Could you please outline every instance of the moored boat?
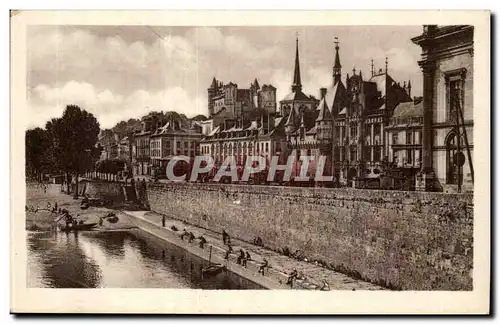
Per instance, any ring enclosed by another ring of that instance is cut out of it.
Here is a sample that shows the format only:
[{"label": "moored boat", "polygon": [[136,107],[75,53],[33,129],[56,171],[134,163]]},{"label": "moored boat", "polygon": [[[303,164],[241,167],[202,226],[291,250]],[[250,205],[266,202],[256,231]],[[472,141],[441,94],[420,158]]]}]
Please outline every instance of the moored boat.
[{"label": "moored boat", "polygon": [[61,225],[60,230],[64,232],[77,231],[86,231],[91,230],[98,225],[96,224],[98,223],[89,223],[87,224],[78,224],[70,226],[62,226]]},{"label": "moored boat", "polygon": [[210,246],[209,262],[208,266],[201,268],[202,276],[211,276],[216,275],[220,273],[227,268],[223,265],[218,263],[212,263],[211,260],[212,250],[212,246]]}]

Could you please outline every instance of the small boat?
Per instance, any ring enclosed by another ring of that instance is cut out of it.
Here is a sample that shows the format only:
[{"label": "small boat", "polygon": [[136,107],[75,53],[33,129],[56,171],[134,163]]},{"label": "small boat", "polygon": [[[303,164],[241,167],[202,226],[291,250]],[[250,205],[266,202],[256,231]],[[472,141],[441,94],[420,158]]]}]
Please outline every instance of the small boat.
[{"label": "small boat", "polygon": [[202,276],[213,276],[218,274],[227,268],[224,265],[217,263],[212,264],[211,261],[212,250],[212,246],[210,246],[209,263],[209,265],[205,267],[202,268],[201,273],[202,271]]},{"label": "small boat", "polygon": [[98,223],[90,223],[86,224],[79,224],[73,225],[69,227],[63,226],[60,227],[60,230],[64,232],[77,231],[86,231],[91,230],[98,225],[96,224]]}]

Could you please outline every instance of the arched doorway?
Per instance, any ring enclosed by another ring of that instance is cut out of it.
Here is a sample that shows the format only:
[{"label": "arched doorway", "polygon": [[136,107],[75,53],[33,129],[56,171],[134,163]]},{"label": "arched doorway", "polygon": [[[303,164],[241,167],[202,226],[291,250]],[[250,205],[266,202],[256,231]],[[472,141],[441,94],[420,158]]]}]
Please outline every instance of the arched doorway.
[{"label": "arched doorway", "polygon": [[[446,178],[446,184],[458,184],[458,167],[453,163],[454,156],[457,152],[457,136],[455,131],[451,131],[446,138],[446,171],[447,169]],[[461,139],[461,148],[465,144],[462,137]],[[461,179],[463,176],[461,173],[460,175]]]}]

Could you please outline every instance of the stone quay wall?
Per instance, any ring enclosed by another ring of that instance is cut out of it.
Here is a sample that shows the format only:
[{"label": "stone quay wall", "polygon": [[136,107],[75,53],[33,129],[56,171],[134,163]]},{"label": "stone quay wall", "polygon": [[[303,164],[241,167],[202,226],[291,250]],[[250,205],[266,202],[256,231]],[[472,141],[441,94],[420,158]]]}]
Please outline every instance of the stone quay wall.
[{"label": "stone quay wall", "polygon": [[473,244],[473,196],[469,194],[453,194],[347,189],[308,188],[181,183],[147,183],[147,199],[151,210],[194,225],[220,232],[224,229],[232,236],[250,242],[260,236],[265,247],[278,251],[301,251],[310,260],[318,260],[335,270],[393,289],[416,290],[472,290]]},{"label": "stone quay wall", "polygon": [[[83,180],[79,182],[79,194],[84,194],[90,196],[88,197],[103,199],[111,201],[120,203],[125,201],[124,191],[123,188],[123,184],[116,182],[112,182],[89,180]],[[73,187],[72,192],[74,192],[75,188],[75,184],[72,184]]]}]

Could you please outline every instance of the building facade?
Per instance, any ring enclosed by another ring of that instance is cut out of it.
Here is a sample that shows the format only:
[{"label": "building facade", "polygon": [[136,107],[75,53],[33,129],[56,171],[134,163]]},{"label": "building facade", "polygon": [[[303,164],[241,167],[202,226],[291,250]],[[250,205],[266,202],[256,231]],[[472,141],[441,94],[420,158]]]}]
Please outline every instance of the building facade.
[{"label": "building facade", "polygon": [[413,178],[421,167],[422,145],[423,106],[422,98],[414,98],[413,102],[400,103],[394,110],[394,113],[389,123],[386,127],[387,135],[387,139],[389,143],[389,151],[388,155],[393,167],[403,169],[405,174]]},{"label": "building facade", "polygon": [[425,25],[422,34],[411,40],[422,48],[422,59],[419,63],[423,73],[423,89],[424,93],[423,106],[422,170],[417,179],[417,186],[419,190],[434,190],[455,191],[459,189],[472,190],[473,186],[474,173],[472,160],[473,154],[473,51],[474,26],[447,26]]},{"label": "building facade", "polygon": [[320,90],[321,98],[319,102],[311,96],[297,95],[301,89],[300,78],[300,64],[297,46],[294,80],[292,86],[292,96],[287,96],[280,104],[281,112],[287,117],[286,130],[290,154],[294,154],[298,160],[301,155],[326,156],[324,175],[333,174],[337,184],[349,184],[352,179],[379,178],[389,166],[389,142],[386,129],[397,106],[403,103],[412,103],[410,81],[402,86],[389,75],[386,62],[386,69],[375,72],[372,64],[371,76],[366,81],[361,72],[353,69],[352,75],[347,74],[344,83],[341,77],[342,69],[338,41],[336,41],[334,62],[332,72],[332,86]]},{"label": "building facade", "polygon": [[165,175],[167,163],[174,157],[182,155],[190,157],[193,157],[199,154],[199,143],[202,137],[201,128],[193,123],[191,128],[185,128],[181,127],[180,123],[176,121],[170,121],[161,127],[156,129],[151,135],[150,144],[150,159],[153,173],[158,176]]}]

